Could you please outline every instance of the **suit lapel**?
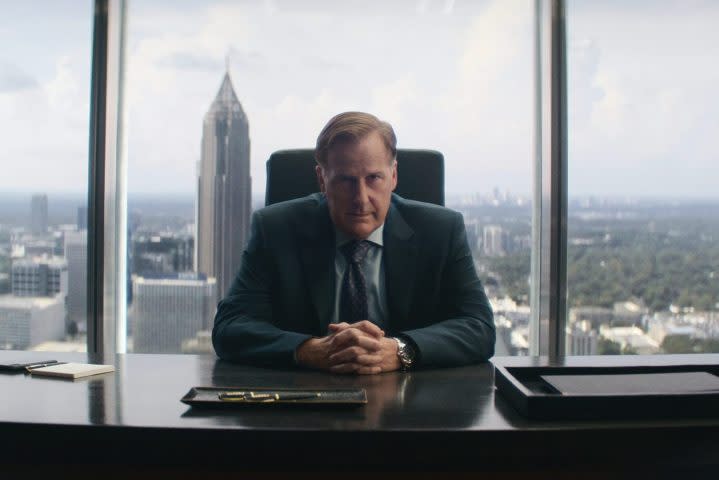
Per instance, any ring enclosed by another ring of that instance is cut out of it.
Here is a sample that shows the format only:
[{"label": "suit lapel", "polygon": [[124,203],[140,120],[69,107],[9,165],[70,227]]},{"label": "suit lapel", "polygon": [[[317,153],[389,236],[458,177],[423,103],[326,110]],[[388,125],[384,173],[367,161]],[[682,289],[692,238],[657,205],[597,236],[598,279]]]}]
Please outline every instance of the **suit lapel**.
[{"label": "suit lapel", "polygon": [[334,294],[334,264],[335,246],[334,231],[329,215],[326,201],[322,199],[316,211],[314,217],[302,225],[301,235],[302,239],[300,251],[301,260],[304,271],[304,275],[319,322],[317,326],[318,332],[324,334],[330,321],[332,313]]},{"label": "suit lapel", "polygon": [[417,241],[413,231],[400,214],[396,207],[392,203],[387,218],[384,233],[384,243],[385,281],[389,314],[389,324],[393,330],[400,330],[406,323],[408,318],[417,265],[418,248]]}]

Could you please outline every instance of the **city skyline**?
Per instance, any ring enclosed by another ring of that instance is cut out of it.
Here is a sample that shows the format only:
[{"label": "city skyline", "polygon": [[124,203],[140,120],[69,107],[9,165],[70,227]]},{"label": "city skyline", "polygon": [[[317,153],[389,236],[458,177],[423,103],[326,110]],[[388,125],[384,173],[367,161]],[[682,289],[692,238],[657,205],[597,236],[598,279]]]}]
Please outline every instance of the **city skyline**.
[{"label": "city skyline", "polygon": [[[719,235],[718,209],[699,203],[607,202],[601,198],[577,206],[579,215],[571,216],[568,255],[568,310],[567,352],[580,355],[709,352],[719,349],[719,298],[713,278],[718,270],[719,251],[713,239]],[[141,297],[128,297],[128,346],[138,352],[189,352],[210,351],[209,327],[216,280],[192,271],[192,215],[171,219],[163,211],[168,201],[162,207],[150,201],[151,209],[133,217],[129,234],[132,246],[129,276],[135,294],[143,288]],[[84,279],[86,259],[70,253],[74,243],[78,254],[85,255],[84,232],[79,225],[59,225],[50,220],[45,234],[3,225],[0,263],[10,275],[0,272],[1,287],[6,294],[0,296],[0,344],[8,348],[46,348],[63,333],[64,316],[68,321],[64,348],[82,348],[83,320],[76,317],[85,302]],[[464,215],[467,237],[477,268],[495,310],[498,354],[524,355],[529,353],[529,257],[531,250],[531,207],[515,203],[511,194],[494,189],[491,197],[470,196],[459,208]],[[66,301],[46,296],[70,283]],[[50,262],[62,269],[50,275]],[[25,196],[25,202],[32,206],[32,197]],[[597,279],[604,279],[600,288],[596,286]],[[161,218],[170,223],[156,222]]]}]

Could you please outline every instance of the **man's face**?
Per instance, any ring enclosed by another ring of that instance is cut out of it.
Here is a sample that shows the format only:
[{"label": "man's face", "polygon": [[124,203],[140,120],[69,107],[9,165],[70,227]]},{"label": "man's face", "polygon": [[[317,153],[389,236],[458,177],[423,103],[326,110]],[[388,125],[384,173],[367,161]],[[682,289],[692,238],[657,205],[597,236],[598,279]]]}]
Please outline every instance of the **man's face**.
[{"label": "man's face", "polygon": [[396,163],[385,146],[379,133],[372,132],[358,141],[338,144],[328,151],[327,167],[316,166],[321,191],[326,194],[330,216],[336,227],[349,236],[356,239],[365,239],[384,222],[390,205],[391,195],[397,184],[397,170]]}]

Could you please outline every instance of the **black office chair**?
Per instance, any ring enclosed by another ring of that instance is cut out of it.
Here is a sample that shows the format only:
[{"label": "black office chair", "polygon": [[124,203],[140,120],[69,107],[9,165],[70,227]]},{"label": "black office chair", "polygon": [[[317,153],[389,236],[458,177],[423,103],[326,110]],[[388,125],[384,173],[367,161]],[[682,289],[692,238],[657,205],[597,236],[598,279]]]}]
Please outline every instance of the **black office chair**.
[{"label": "black office chair", "polygon": [[[319,191],[315,170],[314,149],[295,149],[275,151],[266,162],[267,179],[266,186],[265,205],[301,197]],[[397,155],[398,169],[398,183],[395,192],[405,198],[444,206],[444,158],[440,152],[431,150],[398,149]]]}]

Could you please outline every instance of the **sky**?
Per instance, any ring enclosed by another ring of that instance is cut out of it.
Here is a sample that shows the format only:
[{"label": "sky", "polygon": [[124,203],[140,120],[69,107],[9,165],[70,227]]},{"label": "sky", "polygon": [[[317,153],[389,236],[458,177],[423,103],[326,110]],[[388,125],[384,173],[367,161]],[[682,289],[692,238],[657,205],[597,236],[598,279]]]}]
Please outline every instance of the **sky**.
[{"label": "sky", "polygon": [[[526,0],[288,1],[129,1],[126,78],[128,153],[128,191],[132,193],[193,193],[200,152],[202,120],[218,90],[229,58],[229,71],[239,99],[249,119],[254,194],[264,191],[264,164],[271,152],[284,148],[311,147],[327,119],[346,109],[369,111],[393,124],[401,148],[434,148],[445,154],[447,193],[490,193],[494,187],[525,195],[531,193],[534,112],[533,3]],[[569,195],[600,195],[717,197],[716,180],[719,176],[719,97],[715,92],[719,79],[719,1],[595,1],[575,0],[567,3],[568,45]],[[0,49],[0,128],[3,147],[0,152],[0,191],[82,191],[86,189],[92,8],[91,1],[66,0],[23,2],[0,0],[0,43],[11,48]]]}]

